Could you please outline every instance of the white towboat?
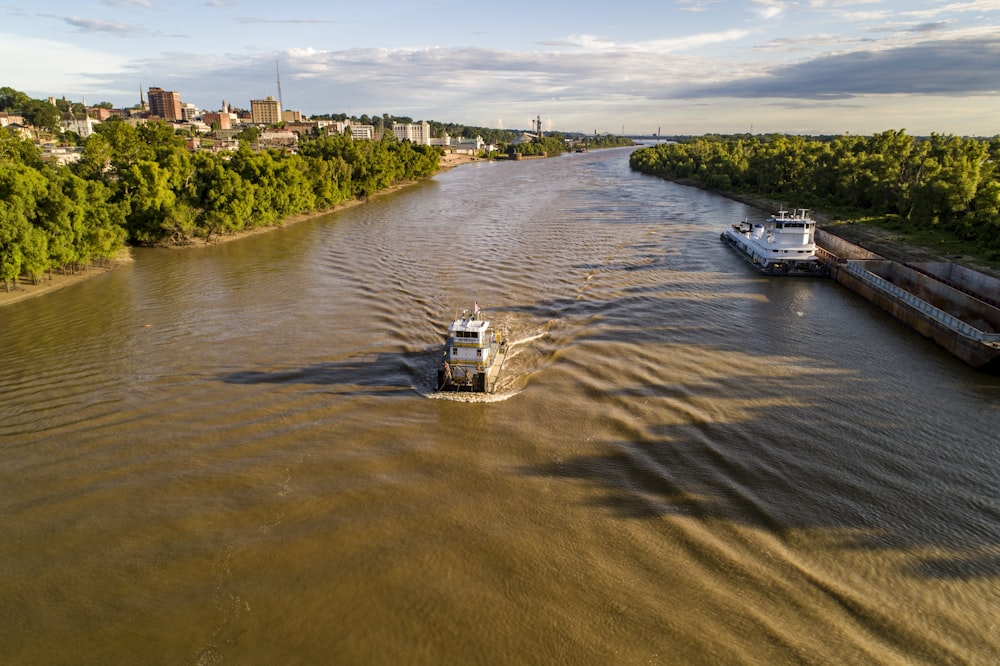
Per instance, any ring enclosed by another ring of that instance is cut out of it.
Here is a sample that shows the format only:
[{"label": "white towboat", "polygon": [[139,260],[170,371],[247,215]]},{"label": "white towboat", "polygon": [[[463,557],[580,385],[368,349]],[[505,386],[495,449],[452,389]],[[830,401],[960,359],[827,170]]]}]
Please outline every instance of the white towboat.
[{"label": "white towboat", "polygon": [[442,363],[438,371],[437,391],[467,391],[489,393],[493,391],[498,374],[507,354],[507,344],[499,332],[492,330],[490,322],[482,318],[482,312],[477,303],[470,315],[467,309],[450,325],[444,349]]},{"label": "white towboat", "polygon": [[815,241],[815,222],[809,218],[807,209],[799,209],[792,214],[782,210],[762,223],[752,224],[745,220],[737,225],[733,225],[721,234],[721,240],[730,245],[762,272],[769,275],[826,275],[826,267],[817,257]]}]

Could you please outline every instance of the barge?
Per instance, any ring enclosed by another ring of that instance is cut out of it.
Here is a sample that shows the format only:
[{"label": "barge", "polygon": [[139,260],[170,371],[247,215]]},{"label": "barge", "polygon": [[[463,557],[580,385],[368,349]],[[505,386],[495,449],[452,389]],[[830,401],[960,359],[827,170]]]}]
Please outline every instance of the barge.
[{"label": "barge", "polygon": [[465,391],[485,393],[492,393],[499,373],[507,354],[507,341],[502,338],[501,334],[491,328],[491,322],[483,318],[482,312],[476,303],[471,314],[466,309],[449,327],[437,378],[437,391]]},{"label": "barge", "polygon": [[817,255],[815,240],[816,223],[808,217],[808,209],[799,209],[790,215],[788,211],[782,210],[762,223],[752,224],[745,219],[740,223],[732,226],[720,235],[721,240],[732,247],[756,268],[766,275],[789,276],[822,276],[828,274],[825,265]]},{"label": "barge", "polygon": [[[881,258],[863,260],[853,259],[837,261],[831,265],[831,275],[838,282],[881,308],[971,366],[995,374],[1000,374],[1000,309],[995,298],[1000,291],[1000,280],[949,264],[903,264]],[[964,289],[942,280],[940,273],[963,275]]]}]

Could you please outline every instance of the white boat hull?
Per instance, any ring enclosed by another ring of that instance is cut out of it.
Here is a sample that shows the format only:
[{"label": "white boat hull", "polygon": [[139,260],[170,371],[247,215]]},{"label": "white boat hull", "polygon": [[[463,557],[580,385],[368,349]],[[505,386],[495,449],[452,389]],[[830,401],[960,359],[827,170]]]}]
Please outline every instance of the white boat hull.
[{"label": "white boat hull", "polygon": [[826,267],[817,256],[814,238],[815,224],[802,210],[798,215],[787,217],[785,211],[781,211],[778,216],[769,218],[766,222],[753,225],[745,221],[738,225],[733,225],[721,234],[720,238],[734,249],[757,269],[767,275],[787,276],[791,275],[818,276],[827,274]]}]

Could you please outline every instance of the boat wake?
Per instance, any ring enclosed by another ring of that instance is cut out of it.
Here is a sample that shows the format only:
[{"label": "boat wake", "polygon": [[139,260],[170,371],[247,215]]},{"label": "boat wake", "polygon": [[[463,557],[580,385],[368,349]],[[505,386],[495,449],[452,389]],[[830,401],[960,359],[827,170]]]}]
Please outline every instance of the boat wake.
[{"label": "boat wake", "polygon": [[508,392],[498,388],[494,393],[460,392],[436,391],[420,392],[424,397],[435,400],[442,400],[455,402],[472,403],[493,403],[506,401],[521,392],[524,388],[517,390]]}]

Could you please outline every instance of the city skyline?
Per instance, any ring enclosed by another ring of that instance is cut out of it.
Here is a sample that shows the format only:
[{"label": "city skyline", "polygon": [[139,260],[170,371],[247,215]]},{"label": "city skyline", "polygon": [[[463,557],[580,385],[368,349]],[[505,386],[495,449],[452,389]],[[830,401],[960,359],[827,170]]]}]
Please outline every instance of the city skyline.
[{"label": "city skyline", "polygon": [[10,65],[0,82],[37,98],[58,97],[130,107],[139,101],[139,87],[159,86],[206,110],[218,110],[223,100],[247,109],[252,99],[281,96],[284,108],[308,114],[392,115],[497,128],[526,128],[540,114],[545,130],[647,134],[760,133],[867,134],[902,128],[911,134],[945,133],[990,136],[1000,133],[1000,0],[957,2],[870,0],[747,1],[689,0],[661,3],[630,0],[612,5],[581,1],[568,9],[517,1],[489,7],[450,0],[390,1],[366,12],[305,2],[286,7],[254,0],[215,0],[165,3],[158,0],[98,0],[91,4],[44,0],[30,8],[9,3],[1,7],[0,54]]}]

